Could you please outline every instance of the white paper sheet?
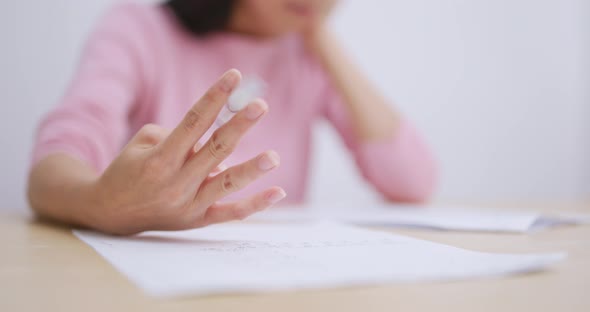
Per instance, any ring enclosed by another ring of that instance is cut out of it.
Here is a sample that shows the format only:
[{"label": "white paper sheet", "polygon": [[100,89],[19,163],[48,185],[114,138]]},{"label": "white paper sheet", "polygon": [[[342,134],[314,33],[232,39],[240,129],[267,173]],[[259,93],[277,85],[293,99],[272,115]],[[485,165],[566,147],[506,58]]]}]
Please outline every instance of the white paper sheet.
[{"label": "white paper sheet", "polygon": [[586,224],[590,223],[590,215],[576,214],[567,214],[550,216],[537,213],[507,211],[501,210],[496,211],[461,208],[435,207],[427,208],[380,204],[359,205],[341,204],[313,205],[297,207],[290,207],[268,210],[255,215],[250,219],[265,221],[335,221],[362,225],[424,228],[440,230],[446,230],[480,232],[505,232],[524,233],[552,227],[567,225]]},{"label": "white paper sheet", "polygon": [[75,235],[92,247],[133,282],[148,293],[155,296],[201,295],[224,293],[251,292],[382,284],[386,283],[455,280],[486,277],[536,271],[567,257],[563,253],[516,255],[508,255],[481,253],[396,235],[329,223],[293,225],[229,224],[182,232],[147,232],[134,237],[112,237],[86,231],[74,231]]}]

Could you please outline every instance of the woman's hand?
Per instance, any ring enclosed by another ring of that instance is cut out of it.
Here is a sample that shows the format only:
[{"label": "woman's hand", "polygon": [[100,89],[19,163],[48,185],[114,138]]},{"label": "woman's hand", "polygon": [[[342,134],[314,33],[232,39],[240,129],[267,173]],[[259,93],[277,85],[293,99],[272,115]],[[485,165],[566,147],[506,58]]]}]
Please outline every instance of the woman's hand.
[{"label": "woman's hand", "polygon": [[238,70],[230,70],[195,104],[172,133],[156,125],[145,125],[133,138],[92,187],[93,201],[97,206],[90,210],[91,226],[106,232],[118,234],[130,234],[148,230],[183,230],[236,219],[242,219],[279,201],[285,197],[285,192],[280,187],[274,187],[245,200],[233,203],[216,203],[222,198],[242,188],[279,165],[278,155],[272,151],[265,152],[251,160],[216,174],[211,174],[233,151],[243,134],[267,113],[268,107],[263,100],[255,100],[226,124],[214,132],[209,141],[199,148],[197,142],[210,127],[232,91],[241,80]]},{"label": "woman's hand", "polygon": [[341,96],[353,126],[355,137],[363,142],[388,140],[392,138],[396,132],[400,117],[396,111],[365,76],[362,72],[349,58],[334,35],[323,21],[307,29],[303,34],[304,43],[309,53],[319,61],[330,80],[332,85]]}]

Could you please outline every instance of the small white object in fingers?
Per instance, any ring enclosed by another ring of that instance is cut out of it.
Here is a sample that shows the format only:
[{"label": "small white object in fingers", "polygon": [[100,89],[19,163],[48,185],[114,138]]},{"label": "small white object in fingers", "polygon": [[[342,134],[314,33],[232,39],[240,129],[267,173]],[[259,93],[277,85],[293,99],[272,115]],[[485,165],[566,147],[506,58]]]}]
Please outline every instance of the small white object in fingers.
[{"label": "small white object in fingers", "polygon": [[261,79],[255,76],[248,76],[243,78],[240,84],[230,96],[227,103],[223,108],[216,120],[216,125],[221,126],[227,122],[238,112],[245,108],[249,103],[258,98],[263,97],[266,87],[266,83]]}]

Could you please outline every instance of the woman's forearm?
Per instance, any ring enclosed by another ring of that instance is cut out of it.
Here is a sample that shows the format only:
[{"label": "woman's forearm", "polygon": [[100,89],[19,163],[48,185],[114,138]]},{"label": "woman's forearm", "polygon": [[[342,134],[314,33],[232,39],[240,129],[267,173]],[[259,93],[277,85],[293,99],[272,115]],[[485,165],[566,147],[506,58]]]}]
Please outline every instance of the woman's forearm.
[{"label": "woman's forearm", "polygon": [[320,60],[325,70],[329,75],[334,86],[343,98],[357,137],[360,141],[371,141],[391,138],[395,132],[399,116],[374,86],[340,48],[339,42],[325,28],[321,28],[308,35],[308,45],[311,50]]},{"label": "woman's forearm", "polygon": [[78,160],[64,154],[54,154],[43,159],[31,169],[28,185],[28,199],[31,207],[39,216],[67,224],[80,226],[97,227],[94,222],[96,218],[91,216],[96,204],[93,188],[98,175],[89,166]]}]

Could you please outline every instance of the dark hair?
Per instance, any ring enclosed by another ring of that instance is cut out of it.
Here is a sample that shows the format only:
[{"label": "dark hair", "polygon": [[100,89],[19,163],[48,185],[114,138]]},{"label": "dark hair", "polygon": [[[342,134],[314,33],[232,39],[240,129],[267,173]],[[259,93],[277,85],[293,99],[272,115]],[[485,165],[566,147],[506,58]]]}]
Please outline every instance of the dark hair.
[{"label": "dark hair", "polygon": [[163,3],[164,6],[170,8],[182,26],[191,33],[198,36],[203,36],[210,33],[224,30],[229,22],[236,0],[168,0]]}]

